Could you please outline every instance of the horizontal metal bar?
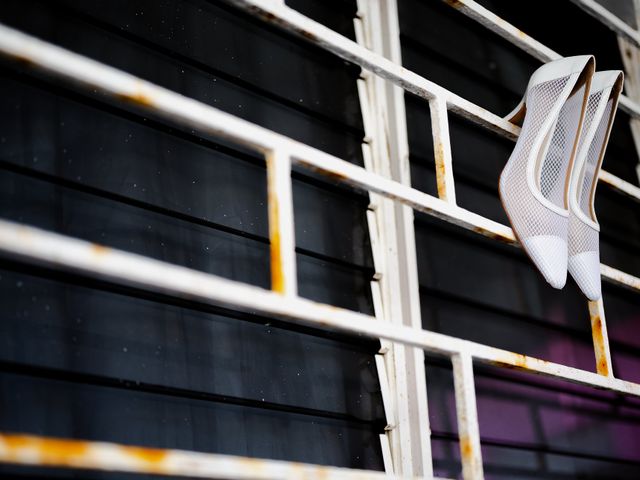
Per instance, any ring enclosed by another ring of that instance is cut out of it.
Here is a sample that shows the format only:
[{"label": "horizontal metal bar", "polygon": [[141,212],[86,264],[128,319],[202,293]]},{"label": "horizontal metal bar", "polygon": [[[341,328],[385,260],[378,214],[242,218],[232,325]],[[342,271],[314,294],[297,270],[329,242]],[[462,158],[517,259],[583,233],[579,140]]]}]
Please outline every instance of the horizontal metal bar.
[{"label": "horizontal metal bar", "polygon": [[623,37],[638,47],[640,47],[640,33],[610,11],[604,6],[593,0],[570,0],[586,12],[598,20],[617,34]]},{"label": "horizontal metal bar", "polygon": [[476,2],[472,0],[443,0],[444,2],[498,35],[540,61],[545,62],[562,58],[562,56],[538,41],[529,36],[524,32]]},{"label": "horizontal metal bar", "polygon": [[614,175],[608,172],[601,170],[599,174],[599,181],[607,185],[637,201],[640,201],[640,188],[634,185],[629,182],[625,181]]},{"label": "horizontal metal bar", "polygon": [[383,472],[343,468],[266,459],[205,453],[181,450],[149,448],[112,443],[52,438],[39,436],[0,433],[0,463],[15,464],[29,466],[42,466],[141,474],[166,475],[203,478],[238,480],[272,480],[293,479],[306,480],[316,478],[343,480],[350,480],[408,478],[390,475]]},{"label": "horizontal metal bar", "polygon": [[640,397],[640,385],[551,362],[437,333],[390,322],[380,322],[371,316],[297,297],[286,297],[274,292],[130,253],[3,220],[0,220],[0,252],[31,262],[41,263],[54,268],[77,271],[89,276],[99,278],[209,304],[228,306],[235,309],[277,317],[292,322],[324,329],[330,328],[353,334],[385,339],[420,348],[430,353],[450,357],[455,354],[464,353],[483,363],[512,368],[558,378],[575,383],[632,395]]},{"label": "horizontal metal bar", "polygon": [[[383,195],[420,211],[493,239],[509,243],[516,243],[513,232],[509,227],[405,185],[386,178],[309,146],[202,103],[108,66],[30,36],[0,24],[0,53],[24,64],[37,68],[91,90],[97,89],[123,102],[131,102],[155,114],[262,152],[266,155],[273,151],[280,150],[289,152],[295,162],[361,189]],[[603,278],[623,284],[628,278],[630,288],[637,288],[638,280],[629,275],[610,278],[604,269]],[[625,192],[633,193],[633,189],[626,188]]]},{"label": "horizontal metal bar", "polygon": [[625,95],[620,95],[619,101],[619,105],[620,109],[628,114],[632,117],[636,119],[640,119],[640,105],[636,102]]},{"label": "horizontal metal bar", "polygon": [[[131,75],[35,38],[0,24],[0,53],[20,62],[46,71],[88,88],[98,88],[122,101],[131,102],[171,119],[179,119],[185,124],[244,144],[265,152],[284,142],[293,143],[298,150],[315,150],[310,147],[224,113],[214,108]],[[401,67],[320,25],[322,29],[350,44],[362,54],[375,57],[382,62],[399,68],[400,72],[397,77],[389,76],[385,77],[406,89],[411,80],[421,79],[413,86],[424,93],[420,96],[427,97],[427,88],[444,96],[451,110],[465,116],[465,109],[482,110],[487,114],[480,115],[485,119],[477,122],[485,126],[486,121],[493,125],[489,128],[514,139],[519,133],[519,128],[496,116]],[[633,198],[640,201],[640,192],[631,184],[603,171],[601,177],[616,178],[610,185],[620,189]],[[233,127],[224,129],[217,127],[234,118]],[[304,18],[287,7],[280,7]],[[621,98],[620,104],[629,103],[625,98]],[[249,128],[245,133],[241,128]],[[380,69],[373,69],[378,74]],[[403,78],[406,73],[410,78]]]},{"label": "horizontal metal bar", "polygon": [[[473,0],[441,0],[443,1],[468,17],[476,21],[485,27],[536,58],[544,62],[555,60],[562,58],[562,55],[545,46],[511,24],[483,7]],[[619,101],[620,108],[633,117],[640,118],[640,105],[622,94]],[[571,0],[580,3],[584,0]]]},{"label": "horizontal metal bar", "polygon": [[601,273],[602,277],[611,283],[617,285],[624,287],[629,288],[636,290],[640,290],[640,278],[631,275],[609,266],[601,264]]},{"label": "horizontal metal bar", "polygon": [[445,100],[450,110],[486,128],[511,138],[517,137],[520,129],[502,118],[480,107],[433,82],[372,51],[315,21],[284,5],[266,0],[226,0],[230,3],[268,22],[279,26],[333,53],[342,58],[394,83],[405,90],[428,100],[438,97]]},{"label": "horizontal metal bar", "polygon": [[[498,116],[399,65],[394,63],[335,32],[327,27],[304,16],[283,4],[274,4],[266,0],[227,0],[228,2],[300,36],[313,43],[392,82],[405,90],[432,101],[436,97],[446,102],[449,110],[476,123],[481,126],[513,140],[519,135],[520,128]],[[483,25],[542,61],[554,60],[563,57],[535,40],[472,0],[443,0]],[[620,99],[620,108],[633,116],[640,118],[640,106],[623,95]],[[640,202],[640,194],[636,199]]]}]

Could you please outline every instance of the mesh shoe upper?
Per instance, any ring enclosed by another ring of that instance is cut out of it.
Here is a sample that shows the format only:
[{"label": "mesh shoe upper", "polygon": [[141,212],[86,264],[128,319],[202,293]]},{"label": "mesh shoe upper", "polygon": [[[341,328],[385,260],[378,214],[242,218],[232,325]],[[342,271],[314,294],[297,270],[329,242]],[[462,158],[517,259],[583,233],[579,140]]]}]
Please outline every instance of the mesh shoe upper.
[{"label": "mesh shoe upper", "polygon": [[[597,300],[601,295],[599,248],[599,227],[593,209],[593,203],[597,178],[611,125],[612,114],[615,114],[616,100],[611,94],[612,84],[607,87],[591,91],[588,97],[583,125],[583,134],[580,140],[577,157],[571,184],[571,214],[569,219],[568,250],[569,257],[568,270],[585,295],[592,300]],[[594,80],[599,75],[609,74],[612,72],[599,72],[594,75]]]},{"label": "mesh shoe upper", "polygon": [[556,288],[562,288],[566,280],[567,260],[568,211],[566,201],[567,178],[581,121],[584,96],[584,85],[571,94],[580,73],[577,72],[532,86],[527,93],[526,100],[527,112],[519,139],[500,179],[500,195],[514,230],[525,250],[548,282]]}]

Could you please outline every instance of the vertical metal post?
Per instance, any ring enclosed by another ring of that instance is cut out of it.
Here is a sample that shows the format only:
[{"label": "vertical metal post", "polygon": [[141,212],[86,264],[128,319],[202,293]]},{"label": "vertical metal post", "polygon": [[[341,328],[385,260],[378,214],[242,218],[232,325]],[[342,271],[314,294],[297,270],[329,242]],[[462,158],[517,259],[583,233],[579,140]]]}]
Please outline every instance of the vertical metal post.
[{"label": "vertical metal post", "polygon": [[[382,347],[385,352],[383,365],[386,369],[392,401],[388,402],[394,410],[393,416],[395,423],[387,426],[395,474],[433,476],[424,356],[422,349],[387,344]],[[378,238],[375,243],[379,246],[376,270],[380,271],[374,289],[380,292],[382,317],[391,322],[421,328],[421,320],[414,230],[412,209],[371,194],[370,229]],[[359,88],[365,129],[365,168],[410,186],[410,168],[403,89],[365,72]],[[359,43],[399,64],[401,56],[397,6],[395,0],[368,0],[359,2],[358,17],[356,21],[356,37]]]},{"label": "vertical metal post", "polygon": [[[409,394],[408,398],[413,452],[413,474],[429,477],[433,475],[430,422],[429,417],[424,353],[422,349],[405,347],[407,354],[407,371]],[[399,287],[396,291],[401,304],[404,325],[422,330],[422,325],[413,209],[405,205],[394,203],[395,212],[398,265],[400,276]],[[404,97],[404,90],[390,82],[384,82],[386,97],[386,126],[391,178],[405,185],[411,186],[409,150]],[[379,0],[370,4],[378,10],[379,26],[371,25],[381,32],[380,53],[398,65],[402,64],[397,0]]]},{"label": "vertical metal post", "polygon": [[613,378],[613,373],[610,349],[604,310],[603,299],[601,298],[596,301],[589,301],[589,309],[596,363],[596,370],[598,374]]},{"label": "vertical metal post", "polygon": [[460,353],[452,356],[458,429],[463,476],[463,480],[480,480],[484,479],[482,460],[478,419],[472,358],[469,353]]},{"label": "vertical metal post", "polygon": [[[404,453],[410,451],[410,448],[402,448],[400,433],[402,429],[398,427],[400,420],[406,417],[399,412],[406,402],[397,396],[398,388],[395,372],[396,348],[390,343],[382,341],[380,351],[376,356],[376,362],[387,422],[384,435],[380,436],[382,451],[386,453],[383,457],[386,473],[403,473],[410,464]],[[389,265],[387,261],[390,253],[389,236],[393,234],[393,229],[389,228],[388,217],[389,205],[382,196],[369,193],[370,203],[367,217],[371,241],[375,272],[371,285],[376,320],[387,321],[391,318],[398,317],[400,313],[390,308],[387,284],[389,280]],[[374,88],[375,77],[363,72],[363,78],[358,81],[358,89],[365,133],[363,148],[364,165],[367,170],[379,171],[379,126],[377,120],[377,105],[374,99],[375,95]],[[370,44],[369,33],[362,19],[366,14],[360,9],[354,23],[357,41],[366,45]]]},{"label": "vertical metal post", "polygon": [[454,178],[452,162],[452,153],[449,130],[448,114],[446,100],[440,97],[436,97],[429,102],[432,130],[434,153],[438,194],[439,198],[455,205],[456,201]]},{"label": "vertical metal post", "polygon": [[271,268],[271,289],[286,296],[293,297],[297,296],[297,284],[294,225],[293,220],[293,206],[291,176],[291,161],[289,152],[281,149],[277,149],[266,153],[268,192],[268,210]]},{"label": "vertical metal post", "polygon": [[[623,37],[619,36],[618,41],[619,47],[625,70],[625,91],[627,96],[632,100],[636,102],[640,102],[640,49],[633,43]],[[630,128],[636,149],[636,153],[640,155],[640,120],[636,117],[630,116]],[[638,21],[640,21],[640,1],[634,0],[634,6]],[[640,181],[640,157],[636,167],[636,173]]]}]

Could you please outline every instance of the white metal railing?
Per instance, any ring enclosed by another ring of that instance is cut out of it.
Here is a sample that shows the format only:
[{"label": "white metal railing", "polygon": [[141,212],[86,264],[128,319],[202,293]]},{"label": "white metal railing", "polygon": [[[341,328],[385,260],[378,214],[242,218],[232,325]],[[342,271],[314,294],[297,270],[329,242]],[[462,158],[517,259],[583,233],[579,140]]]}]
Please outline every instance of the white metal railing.
[{"label": "white metal railing", "polygon": [[[264,0],[226,0],[229,2],[261,18],[324,48],[352,63],[356,64],[380,77],[387,79],[407,91],[428,100],[436,99],[447,105],[447,109],[489,130],[511,139],[516,139],[520,131],[519,127],[407,69],[371,51],[279,2]],[[468,14],[479,21],[504,38],[527,51],[544,62],[562,57],[471,0],[443,0],[463,12]],[[640,106],[623,95],[620,101],[620,107],[634,117],[640,117]],[[629,184],[621,179],[617,179],[617,185]],[[640,196],[632,196],[640,202]]]},{"label": "white metal railing", "polygon": [[75,468],[114,472],[144,474],[182,476],[192,478],[222,478],[230,480],[268,480],[297,479],[304,480],[326,478],[339,480],[388,479],[399,478],[385,473],[272,460],[175,450],[145,448],[102,442],[91,442],[23,435],[0,434],[0,460],[23,465],[45,466]]},{"label": "white metal railing", "polygon": [[[122,102],[132,103],[168,119],[264,153],[267,164],[272,286],[269,291],[216,276],[0,219],[0,252],[31,261],[189,299],[275,316],[292,322],[355,333],[413,347],[451,359],[453,365],[463,474],[465,479],[482,479],[483,475],[472,361],[517,369],[629,395],[640,396],[640,385],[613,377],[602,301],[589,303],[598,373],[590,372],[394,322],[382,322],[370,316],[300,298],[297,294],[291,182],[292,162],[358,188],[494,239],[515,244],[512,229],[456,205],[447,117],[449,110],[473,121],[487,129],[514,139],[520,130],[512,124],[285,6],[283,2],[271,0],[228,0],[235,5],[302,37],[429,101],[432,117],[439,199],[406,185],[338,158],[141,79],[4,26],[0,26],[0,53],[4,56],[90,90],[98,90]],[[95,442],[74,442],[22,436],[0,435],[0,462],[195,476],[235,478],[305,478],[319,471],[333,478],[377,478],[380,473],[301,465],[292,463],[160,450],[151,451]],[[450,2],[468,9],[481,21],[517,45],[508,24],[481,11],[473,1]],[[640,279],[603,264],[602,279],[640,291]],[[604,171],[600,180],[640,201],[640,189]],[[540,56],[545,49],[522,34],[516,34],[523,47]],[[622,107],[639,117],[639,107],[629,100]]]},{"label": "white metal railing", "polygon": [[[543,62],[555,60],[562,58],[560,54],[542,44],[482,6],[473,0],[442,0],[462,13]],[[632,29],[625,23],[609,12],[603,7],[592,0],[571,0],[590,14],[595,16],[623,37],[639,46],[640,33]],[[640,106],[625,95],[621,95],[619,102],[621,109],[635,118],[640,118]]]}]

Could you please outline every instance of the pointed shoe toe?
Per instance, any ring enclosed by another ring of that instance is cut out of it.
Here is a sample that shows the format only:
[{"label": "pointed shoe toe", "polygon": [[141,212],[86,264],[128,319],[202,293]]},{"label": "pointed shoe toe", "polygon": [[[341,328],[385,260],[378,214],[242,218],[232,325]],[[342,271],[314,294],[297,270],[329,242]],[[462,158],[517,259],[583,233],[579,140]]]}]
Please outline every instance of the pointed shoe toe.
[{"label": "pointed shoe toe", "polygon": [[568,261],[568,269],[574,279],[582,291],[588,299],[593,301],[598,300],[601,296],[600,261],[598,252],[592,251],[586,251],[570,257]]},{"label": "pointed shoe toe", "polygon": [[542,235],[540,236],[530,237],[523,240],[523,247],[530,257],[547,282],[556,289],[562,289],[566,283],[567,273],[567,242],[563,238],[552,235]]}]

